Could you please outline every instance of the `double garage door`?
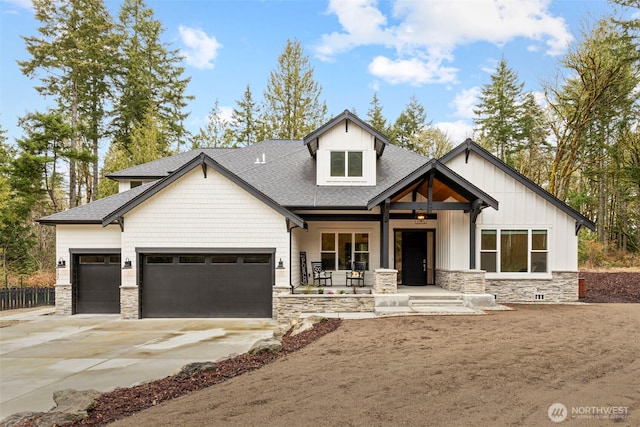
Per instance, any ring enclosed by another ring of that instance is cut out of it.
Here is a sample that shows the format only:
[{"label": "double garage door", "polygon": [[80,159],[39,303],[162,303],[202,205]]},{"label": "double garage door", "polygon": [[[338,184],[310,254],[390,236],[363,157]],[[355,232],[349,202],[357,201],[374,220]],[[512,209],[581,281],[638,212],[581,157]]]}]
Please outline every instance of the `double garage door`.
[{"label": "double garage door", "polygon": [[244,317],[267,318],[272,316],[273,257],[271,253],[166,254],[162,253],[147,253],[142,256],[142,267],[140,295],[141,317]]},{"label": "double garage door", "polygon": [[[196,254],[190,253],[146,253],[140,256],[140,317],[167,318],[237,317],[271,318],[272,314],[272,288],[274,276],[273,253],[245,253]],[[75,256],[74,313],[120,313],[121,254],[83,254]]]}]

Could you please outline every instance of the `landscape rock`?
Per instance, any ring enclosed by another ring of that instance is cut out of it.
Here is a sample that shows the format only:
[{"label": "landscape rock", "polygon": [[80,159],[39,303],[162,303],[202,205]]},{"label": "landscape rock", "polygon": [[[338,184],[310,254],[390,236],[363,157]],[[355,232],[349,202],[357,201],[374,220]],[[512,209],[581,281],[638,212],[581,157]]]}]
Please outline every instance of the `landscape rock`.
[{"label": "landscape rock", "polygon": [[265,339],[257,341],[248,351],[249,354],[261,354],[267,352],[274,354],[281,352],[282,348],[282,344],[281,341],[273,338],[268,338],[270,339]]},{"label": "landscape rock", "polygon": [[41,427],[47,427],[63,425],[75,421],[79,421],[87,417],[96,400],[102,393],[96,390],[82,390],[65,389],[53,392],[53,399],[56,404],[56,406],[48,412],[23,412],[14,414],[6,418],[0,422],[0,427],[11,427],[21,425],[25,420],[30,420],[30,426]]},{"label": "landscape rock", "polygon": [[188,377],[201,372],[216,371],[219,367],[213,362],[208,361],[206,362],[195,362],[187,364],[182,367],[175,373],[172,375],[179,377]]},{"label": "landscape rock", "polygon": [[298,320],[298,321],[292,323],[292,330],[290,335],[294,336],[303,332],[313,329],[314,325],[321,322],[326,321],[326,318],[319,316],[310,316]]}]

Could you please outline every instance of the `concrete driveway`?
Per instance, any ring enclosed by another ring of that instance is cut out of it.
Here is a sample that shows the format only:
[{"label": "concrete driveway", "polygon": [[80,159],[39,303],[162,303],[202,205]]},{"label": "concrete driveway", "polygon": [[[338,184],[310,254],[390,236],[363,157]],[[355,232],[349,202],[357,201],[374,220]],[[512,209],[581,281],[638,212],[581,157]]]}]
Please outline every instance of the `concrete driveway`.
[{"label": "concrete driveway", "polygon": [[5,312],[0,317],[0,342],[0,420],[14,413],[28,411],[47,411],[55,405],[52,396],[54,391],[69,388],[81,390],[88,389],[108,391],[118,387],[127,387],[143,382],[168,376],[187,363],[218,360],[231,354],[246,352],[255,341],[271,336],[277,324],[270,319],[159,319],[121,320],[119,315],[90,315],[54,316],[52,307],[15,313]]}]

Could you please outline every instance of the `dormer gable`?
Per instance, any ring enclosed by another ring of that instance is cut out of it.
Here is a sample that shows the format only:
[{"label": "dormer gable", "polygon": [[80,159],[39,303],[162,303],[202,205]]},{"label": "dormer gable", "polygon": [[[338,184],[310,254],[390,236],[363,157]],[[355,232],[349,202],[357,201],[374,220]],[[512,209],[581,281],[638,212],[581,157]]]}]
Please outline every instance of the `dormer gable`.
[{"label": "dormer gable", "polygon": [[316,160],[316,185],[337,186],[371,186],[376,185],[376,166],[377,160],[383,153],[388,141],[387,137],[382,134],[348,110],[345,111],[305,137],[304,141],[310,153]]}]

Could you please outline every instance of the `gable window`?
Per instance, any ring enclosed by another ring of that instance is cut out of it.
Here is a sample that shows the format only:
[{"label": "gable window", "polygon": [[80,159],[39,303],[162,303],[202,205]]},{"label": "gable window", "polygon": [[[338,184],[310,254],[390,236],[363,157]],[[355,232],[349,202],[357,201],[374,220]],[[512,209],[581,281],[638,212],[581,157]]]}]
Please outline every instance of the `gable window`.
[{"label": "gable window", "polygon": [[330,170],[331,177],[363,177],[363,152],[359,151],[332,151],[330,154],[331,165]]},{"label": "gable window", "polygon": [[352,269],[352,263],[356,261],[366,262],[368,270],[369,254],[369,233],[322,233],[321,238],[321,259],[324,270],[348,270]]},{"label": "gable window", "polygon": [[130,181],[130,188],[132,189],[138,187],[142,185],[142,181]]},{"label": "gable window", "polygon": [[498,273],[531,272],[544,273],[548,272],[548,230],[508,229],[502,230],[488,229],[481,231],[480,254],[480,268],[491,273]]}]

